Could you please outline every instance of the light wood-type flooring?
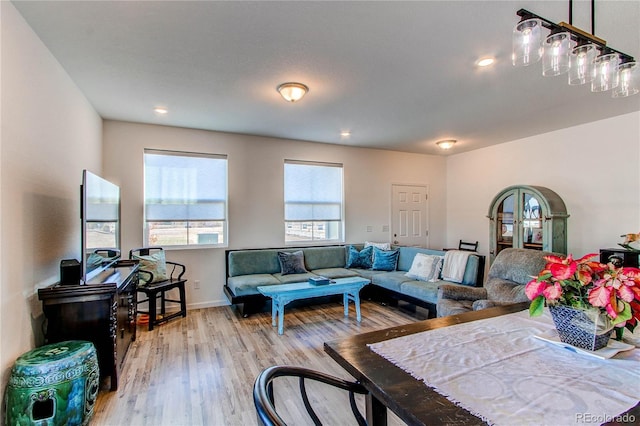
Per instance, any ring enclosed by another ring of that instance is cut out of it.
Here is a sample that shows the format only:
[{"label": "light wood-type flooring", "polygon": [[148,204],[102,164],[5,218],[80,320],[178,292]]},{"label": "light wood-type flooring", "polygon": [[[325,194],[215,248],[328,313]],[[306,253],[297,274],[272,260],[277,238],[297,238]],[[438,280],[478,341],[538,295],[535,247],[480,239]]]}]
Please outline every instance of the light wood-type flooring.
[{"label": "light wood-type flooring", "polygon": [[[130,346],[120,377],[119,389],[113,393],[101,388],[91,425],[257,425],[252,393],[253,382],[261,370],[272,365],[299,365],[347,379],[353,378],[323,351],[323,342],[361,333],[413,322],[424,317],[404,310],[367,301],[362,301],[362,323],[356,322],[353,304],[348,318],[344,317],[341,303],[330,303],[286,309],[284,335],[277,335],[277,329],[272,327],[270,312],[263,312],[243,319],[234,308],[228,306],[188,311],[187,317],[171,321],[149,332],[146,326],[138,326],[137,340]],[[341,425],[354,424],[346,393],[312,382],[309,386],[311,401],[325,425]],[[300,399],[297,381],[290,379],[275,379],[276,406],[290,426],[311,424]],[[404,424],[390,413],[389,425]],[[358,404],[364,413],[364,399],[358,395]]]}]

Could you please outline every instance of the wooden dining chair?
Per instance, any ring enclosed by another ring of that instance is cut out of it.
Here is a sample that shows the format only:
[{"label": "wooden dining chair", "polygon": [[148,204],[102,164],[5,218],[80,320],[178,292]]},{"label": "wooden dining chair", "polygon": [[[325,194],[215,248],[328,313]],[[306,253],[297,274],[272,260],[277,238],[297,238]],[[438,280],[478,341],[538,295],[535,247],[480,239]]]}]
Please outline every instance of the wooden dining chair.
[{"label": "wooden dining chair", "polygon": [[[185,284],[187,280],[182,278],[186,271],[186,267],[182,264],[174,262],[168,261],[162,255],[161,257],[166,266],[166,279],[158,280],[150,268],[145,268],[144,263],[155,261],[154,254],[160,253],[164,254],[163,247],[146,247],[129,250],[129,258],[139,260],[142,264],[139,272],[140,276],[139,284],[137,287],[137,291],[146,295],[147,299],[138,299],[138,305],[148,301],[148,311],[137,311],[143,313],[148,313],[149,317],[148,327],[149,331],[153,330],[154,326],[181,316],[185,318],[187,314],[186,307],[186,299]],[[167,302],[173,303],[179,305],[179,311],[166,315],[166,306]],[[167,292],[174,289],[178,289],[179,299],[171,299],[167,297]],[[157,299],[160,298],[160,316],[158,316],[157,307]]]},{"label": "wooden dining chair", "polygon": [[462,240],[459,240],[459,243],[458,250],[469,251],[473,251],[473,252],[477,251],[478,243],[478,241],[474,242],[466,242]]},{"label": "wooden dining chair", "polygon": [[356,406],[355,394],[368,394],[368,392],[360,383],[348,381],[320,372],[301,367],[289,366],[273,366],[265,369],[258,376],[254,384],[253,395],[259,424],[267,426],[286,426],[285,422],[277,412],[274,399],[273,380],[279,377],[298,377],[301,397],[307,412],[316,426],[323,425],[310,403],[305,384],[305,380],[311,380],[348,391],[351,410],[358,425],[366,426],[367,422]]}]

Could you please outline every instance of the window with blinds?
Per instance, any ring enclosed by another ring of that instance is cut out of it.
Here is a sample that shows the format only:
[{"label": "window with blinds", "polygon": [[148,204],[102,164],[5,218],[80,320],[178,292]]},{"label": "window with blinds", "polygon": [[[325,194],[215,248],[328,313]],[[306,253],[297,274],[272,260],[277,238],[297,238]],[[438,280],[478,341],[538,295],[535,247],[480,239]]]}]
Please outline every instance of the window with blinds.
[{"label": "window with blinds", "polygon": [[145,244],[152,246],[182,246],[227,245],[227,159],[225,155],[219,155],[153,150],[146,149],[144,153]]},{"label": "window with blinds", "polygon": [[285,160],[284,169],[285,242],[290,243],[316,241],[330,241],[343,242],[343,171],[342,164],[307,162]]}]

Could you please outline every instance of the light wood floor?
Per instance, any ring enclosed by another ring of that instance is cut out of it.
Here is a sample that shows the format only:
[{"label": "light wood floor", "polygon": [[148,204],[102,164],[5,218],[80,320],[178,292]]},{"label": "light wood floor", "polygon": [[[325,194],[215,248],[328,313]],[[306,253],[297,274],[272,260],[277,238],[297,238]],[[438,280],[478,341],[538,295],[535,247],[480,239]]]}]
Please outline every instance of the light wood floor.
[{"label": "light wood floor", "polygon": [[[396,308],[362,301],[362,323],[357,323],[352,305],[349,318],[344,318],[342,304],[334,303],[287,309],[284,335],[280,336],[272,326],[270,313],[260,313],[243,319],[233,307],[219,307],[189,311],[186,318],[176,319],[149,332],[146,327],[138,326],[138,337],[129,350],[121,373],[119,389],[115,392],[101,389],[91,425],[257,425],[252,395],[253,382],[260,371],[269,366],[286,364],[304,366],[347,379],[353,379],[323,351],[323,342],[360,333],[413,322],[421,318]],[[310,395],[317,403],[314,407],[326,425],[339,425],[353,424],[347,394],[315,384],[310,384]],[[277,379],[274,386],[277,407],[291,426],[311,424],[298,397],[297,382],[287,379]],[[404,424],[390,414],[389,419],[391,425]],[[364,401],[359,397],[359,405],[364,413]]]}]

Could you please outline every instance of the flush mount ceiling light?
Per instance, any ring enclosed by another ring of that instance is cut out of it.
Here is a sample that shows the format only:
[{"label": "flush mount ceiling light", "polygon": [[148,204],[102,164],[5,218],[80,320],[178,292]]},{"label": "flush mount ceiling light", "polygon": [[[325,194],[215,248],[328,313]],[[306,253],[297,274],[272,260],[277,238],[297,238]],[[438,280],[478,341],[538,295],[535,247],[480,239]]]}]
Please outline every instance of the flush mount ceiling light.
[{"label": "flush mount ceiling light", "polygon": [[591,83],[591,92],[611,91],[614,98],[630,96],[640,92],[640,68],[633,57],[607,46],[605,40],[595,36],[595,0],[591,0],[591,34],[572,25],[573,1],[569,0],[569,23],[561,22],[557,24],[521,8],[517,13],[521,18],[513,30],[513,41],[512,62],[514,66],[527,66],[543,59],[543,76],[553,76],[568,73],[568,84],[573,85]]},{"label": "flush mount ceiling light", "polygon": [[345,130],[340,132],[340,136],[346,138],[351,136],[351,131],[347,130]]},{"label": "flush mount ceiling light", "polygon": [[153,111],[158,114],[163,115],[168,113],[168,109],[164,107],[155,107]]},{"label": "flush mount ceiling light", "polygon": [[284,99],[289,102],[295,102],[300,100],[310,90],[306,85],[299,83],[292,82],[288,82],[282,84],[278,86],[277,90]]},{"label": "flush mount ceiling light", "polygon": [[447,150],[453,147],[454,145],[457,141],[452,139],[448,140],[442,140],[435,143],[442,149]]}]

